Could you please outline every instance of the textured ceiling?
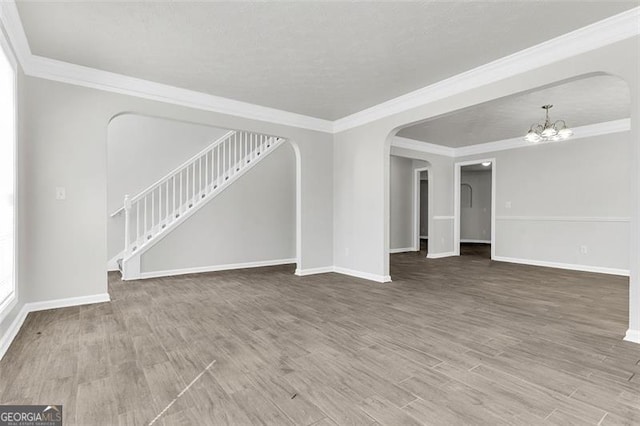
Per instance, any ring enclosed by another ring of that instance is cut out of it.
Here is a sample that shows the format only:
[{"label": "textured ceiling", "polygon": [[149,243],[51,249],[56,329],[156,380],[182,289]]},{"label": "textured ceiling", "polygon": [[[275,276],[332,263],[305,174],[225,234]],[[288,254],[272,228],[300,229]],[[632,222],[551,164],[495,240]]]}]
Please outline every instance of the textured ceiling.
[{"label": "textured ceiling", "polygon": [[544,111],[541,106],[547,104],[554,104],[549,114],[552,120],[564,119],[569,127],[575,127],[626,118],[630,117],[630,94],[627,84],[619,78],[605,75],[585,78],[546,88],[495,100],[458,111],[402,129],[397,135],[403,137],[451,147],[458,147],[513,138],[525,135],[531,124],[544,120]]},{"label": "textured ceiling", "polygon": [[540,2],[497,2],[493,1],[473,2],[239,2],[20,2],[17,7],[33,54],[207,93],[331,120],[339,118],[523,49],[636,6],[638,1]]}]

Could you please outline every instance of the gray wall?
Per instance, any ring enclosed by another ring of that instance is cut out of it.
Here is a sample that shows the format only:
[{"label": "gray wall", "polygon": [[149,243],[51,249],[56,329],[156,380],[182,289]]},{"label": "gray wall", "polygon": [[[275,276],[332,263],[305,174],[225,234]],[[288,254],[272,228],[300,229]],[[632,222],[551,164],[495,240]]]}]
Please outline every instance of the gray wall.
[{"label": "gray wall", "polygon": [[[390,158],[401,157],[412,160],[415,168],[429,167],[430,175],[428,200],[426,204],[431,204],[431,211],[427,220],[429,233],[428,248],[428,253],[432,255],[439,255],[453,252],[453,190],[453,170],[454,158],[425,153],[402,148],[392,147]],[[394,191],[390,183],[390,197]]]},{"label": "gray wall", "polygon": [[108,260],[124,249],[124,218],[122,214],[111,219],[110,214],[122,206],[125,193],[134,196],[164,176],[169,172],[228,132],[228,130],[214,127],[135,114],[123,114],[114,118],[108,125],[107,154],[107,188]]},{"label": "gray wall", "polygon": [[[518,149],[495,152],[489,156],[496,158],[496,256],[501,257],[626,270],[630,267],[629,253],[630,218],[632,214],[630,197],[632,174],[630,155],[633,143],[631,131],[594,137],[570,140],[561,143],[536,145]],[[458,161],[486,158],[486,154],[462,158]],[[581,246],[587,246],[587,253],[581,253]]]},{"label": "gray wall", "polygon": [[[390,224],[391,242],[390,249],[396,251],[405,251],[414,250],[415,239],[414,230],[414,198],[415,170],[421,168],[428,167],[428,162],[401,156],[391,156],[390,161],[390,195],[391,199],[390,208]],[[425,201],[424,218],[424,222],[428,222],[428,216],[426,207],[428,203],[426,196]]]},{"label": "gray wall", "polygon": [[390,249],[405,249],[410,250],[413,246],[413,225],[412,221],[413,211],[413,182],[414,176],[412,159],[392,156],[390,164],[390,178],[391,192],[390,216],[391,238]]},{"label": "gray wall", "polygon": [[472,192],[472,202],[470,208],[462,202],[460,213],[460,235],[461,241],[467,240],[478,241],[486,241],[490,242],[491,238],[491,171],[468,171],[463,167],[461,173],[461,184],[465,184],[470,185]]},{"label": "gray wall", "polygon": [[169,271],[187,268],[202,268],[241,263],[293,259],[296,255],[296,224],[295,220],[296,174],[295,154],[290,144],[285,143],[271,153],[219,195],[143,254],[141,258],[141,272]]},{"label": "gray wall", "polygon": [[[301,221],[301,269],[332,266],[332,137],[328,134],[225,115],[35,78],[26,77],[23,89],[23,133],[19,141],[23,145],[27,179],[21,189],[24,205],[22,217],[25,231],[20,238],[21,247],[29,247],[28,255],[22,257],[26,290],[22,293],[29,302],[103,294],[107,292],[106,260],[107,254],[107,129],[110,119],[124,111],[135,111],[142,114],[198,123],[217,127],[243,129],[284,136],[294,142],[300,158],[300,191],[305,195],[300,199]],[[67,198],[64,202],[55,199],[55,186],[66,186]]]}]

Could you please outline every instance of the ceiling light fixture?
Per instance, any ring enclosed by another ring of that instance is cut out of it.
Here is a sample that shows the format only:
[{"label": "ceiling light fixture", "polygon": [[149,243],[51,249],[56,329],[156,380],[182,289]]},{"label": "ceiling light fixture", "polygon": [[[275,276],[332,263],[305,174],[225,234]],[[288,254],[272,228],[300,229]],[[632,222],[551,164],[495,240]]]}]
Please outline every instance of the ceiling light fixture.
[{"label": "ceiling light fixture", "polygon": [[480,163],[483,165],[481,166],[487,167],[491,165],[491,162],[489,161],[484,162]]},{"label": "ceiling light fixture", "polygon": [[567,127],[565,120],[558,120],[552,123],[549,117],[549,109],[553,107],[553,105],[545,105],[541,107],[546,110],[546,115],[544,124],[537,123],[532,125],[524,139],[528,142],[536,143],[546,141],[558,141],[567,139],[573,135],[573,131]]}]

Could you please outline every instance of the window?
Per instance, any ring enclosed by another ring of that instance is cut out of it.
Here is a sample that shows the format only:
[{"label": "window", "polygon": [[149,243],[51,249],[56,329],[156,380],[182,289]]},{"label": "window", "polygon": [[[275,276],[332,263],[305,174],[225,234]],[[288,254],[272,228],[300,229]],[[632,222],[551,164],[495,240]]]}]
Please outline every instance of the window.
[{"label": "window", "polygon": [[16,147],[15,127],[16,119],[15,103],[16,91],[16,71],[15,62],[0,31],[0,317],[6,312],[16,296],[15,287],[15,235],[16,223],[15,219]]}]

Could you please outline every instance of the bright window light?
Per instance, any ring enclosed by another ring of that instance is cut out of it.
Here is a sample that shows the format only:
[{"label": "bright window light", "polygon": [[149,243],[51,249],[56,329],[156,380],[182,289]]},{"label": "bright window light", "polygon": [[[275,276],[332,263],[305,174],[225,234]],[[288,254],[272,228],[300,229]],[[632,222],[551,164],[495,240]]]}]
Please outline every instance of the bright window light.
[{"label": "bright window light", "polygon": [[0,46],[0,315],[15,295],[15,202],[15,148],[16,144],[15,137],[15,70],[1,43]]}]

